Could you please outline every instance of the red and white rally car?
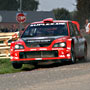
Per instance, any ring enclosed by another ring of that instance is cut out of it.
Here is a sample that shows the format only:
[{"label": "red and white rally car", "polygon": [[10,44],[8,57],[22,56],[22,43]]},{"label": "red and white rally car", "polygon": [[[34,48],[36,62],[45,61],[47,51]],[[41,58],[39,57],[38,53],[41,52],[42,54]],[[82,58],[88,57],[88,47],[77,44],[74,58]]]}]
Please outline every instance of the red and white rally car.
[{"label": "red and white rally car", "polygon": [[39,63],[40,62],[51,61],[51,60],[56,62],[59,61],[68,61],[74,63],[76,62],[76,59],[82,59],[80,58],[86,59],[87,57],[87,43],[84,37],[81,35],[78,22],[74,21],[60,20],[54,20],[51,18],[47,19],[45,19],[42,21],[32,23],[27,26],[25,30],[21,36],[19,40],[16,41],[11,43],[10,52],[11,56],[11,60],[13,67],[17,69],[22,67],[22,64],[29,63],[31,63],[35,65]]}]

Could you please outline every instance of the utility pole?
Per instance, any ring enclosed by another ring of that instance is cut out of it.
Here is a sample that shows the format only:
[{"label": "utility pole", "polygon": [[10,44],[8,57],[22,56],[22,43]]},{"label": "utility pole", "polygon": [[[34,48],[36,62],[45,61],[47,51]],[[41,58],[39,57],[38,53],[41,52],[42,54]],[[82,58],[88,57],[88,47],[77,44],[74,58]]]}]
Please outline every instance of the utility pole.
[{"label": "utility pole", "polygon": [[[18,11],[19,9],[19,13],[16,15],[16,19],[19,24],[19,37],[20,35],[20,31],[21,31],[23,27],[22,22],[23,24],[26,20],[26,17],[22,10],[22,0],[19,0],[19,5],[20,5]],[[18,0],[17,0],[17,1],[18,1]]]},{"label": "utility pole", "polygon": [[22,0],[20,0],[20,13],[22,13]]},{"label": "utility pole", "polygon": [[[20,13],[22,13],[22,0],[20,0]],[[19,31],[19,36],[20,34],[20,30],[22,30],[22,23],[20,21],[19,26],[20,24],[19,28],[20,26]]]}]

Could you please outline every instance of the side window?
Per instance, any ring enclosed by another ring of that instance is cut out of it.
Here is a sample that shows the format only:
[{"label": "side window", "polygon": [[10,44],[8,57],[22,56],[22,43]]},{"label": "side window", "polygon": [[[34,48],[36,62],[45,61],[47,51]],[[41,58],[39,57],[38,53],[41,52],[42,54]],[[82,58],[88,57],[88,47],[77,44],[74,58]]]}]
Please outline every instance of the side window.
[{"label": "side window", "polygon": [[80,36],[80,32],[78,30],[76,25],[74,24],[73,24],[76,36]]},{"label": "side window", "polygon": [[72,23],[69,23],[70,35],[70,36],[74,37],[72,36],[75,36],[75,31],[73,26]]}]

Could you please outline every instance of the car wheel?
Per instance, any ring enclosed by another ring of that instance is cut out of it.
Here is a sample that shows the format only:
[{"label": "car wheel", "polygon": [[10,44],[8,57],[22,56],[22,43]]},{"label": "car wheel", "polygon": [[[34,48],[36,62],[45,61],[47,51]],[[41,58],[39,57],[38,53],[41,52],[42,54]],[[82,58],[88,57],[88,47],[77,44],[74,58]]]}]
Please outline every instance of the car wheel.
[{"label": "car wheel", "polygon": [[87,60],[87,47],[85,45],[84,52],[84,56],[81,60],[86,62]]},{"label": "car wheel", "polygon": [[87,60],[87,47],[85,45],[84,52],[84,56],[80,58],[79,57],[79,61],[83,61],[86,62]]},{"label": "car wheel", "polygon": [[73,45],[71,48],[71,62],[72,64],[76,63],[75,53],[74,50]]},{"label": "car wheel", "polygon": [[16,69],[20,69],[22,66],[22,64],[14,63],[12,63],[12,66]]},{"label": "car wheel", "polygon": [[87,47],[85,45],[84,54],[84,61],[87,61]]},{"label": "car wheel", "polygon": [[39,63],[35,62],[33,64],[35,68],[38,68],[38,64]]}]

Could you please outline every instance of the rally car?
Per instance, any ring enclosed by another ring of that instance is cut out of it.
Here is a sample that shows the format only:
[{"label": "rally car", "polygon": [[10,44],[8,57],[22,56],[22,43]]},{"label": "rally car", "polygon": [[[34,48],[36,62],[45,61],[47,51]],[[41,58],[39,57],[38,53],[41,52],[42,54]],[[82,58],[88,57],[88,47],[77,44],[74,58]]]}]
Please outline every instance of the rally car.
[{"label": "rally car", "polygon": [[44,19],[44,20],[32,23],[27,26],[26,27],[23,33],[19,39],[19,40],[16,41],[11,43],[10,52],[11,56],[11,60],[13,67],[17,69],[22,67],[22,63],[23,64],[27,63],[25,64],[33,63],[31,64],[36,65],[40,62],[54,61],[56,62],[61,61],[59,62],[67,61],[71,63],[75,63],[77,59],[79,59],[78,60],[83,58],[85,61],[87,57],[87,43],[85,38],[81,35],[79,26],[78,22],[74,21],[64,20],[54,20],[51,18],[47,18],[49,19]]}]

